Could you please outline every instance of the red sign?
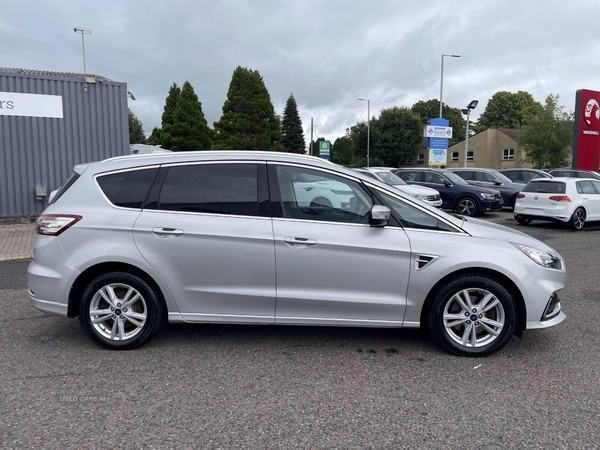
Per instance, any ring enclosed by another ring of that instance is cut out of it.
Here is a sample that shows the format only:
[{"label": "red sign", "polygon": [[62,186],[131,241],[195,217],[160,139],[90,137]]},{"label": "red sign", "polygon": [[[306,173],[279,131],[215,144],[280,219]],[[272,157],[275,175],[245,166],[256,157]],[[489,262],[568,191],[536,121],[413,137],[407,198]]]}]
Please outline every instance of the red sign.
[{"label": "red sign", "polygon": [[600,92],[582,89],[576,92],[575,116],[575,129],[573,145],[573,168],[597,171],[600,169]]}]

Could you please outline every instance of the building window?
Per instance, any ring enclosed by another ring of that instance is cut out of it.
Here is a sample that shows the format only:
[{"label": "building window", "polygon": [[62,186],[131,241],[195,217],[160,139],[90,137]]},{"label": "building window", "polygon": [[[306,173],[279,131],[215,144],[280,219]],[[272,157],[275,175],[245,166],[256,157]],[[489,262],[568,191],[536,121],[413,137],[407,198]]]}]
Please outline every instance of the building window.
[{"label": "building window", "polygon": [[457,151],[453,151],[451,155],[451,162],[459,162],[459,152]]},{"label": "building window", "polygon": [[505,160],[514,160],[514,149],[512,148],[508,149],[503,149],[503,155],[502,159]]},{"label": "building window", "polygon": [[474,160],[474,151],[472,150],[468,150],[467,153],[467,161],[469,162],[473,162]]},{"label": "building window", "polygon": [[425,155],[422,153],[418,155],[418,159],[417,163],[420,164],[424,164],[425,159]]}]

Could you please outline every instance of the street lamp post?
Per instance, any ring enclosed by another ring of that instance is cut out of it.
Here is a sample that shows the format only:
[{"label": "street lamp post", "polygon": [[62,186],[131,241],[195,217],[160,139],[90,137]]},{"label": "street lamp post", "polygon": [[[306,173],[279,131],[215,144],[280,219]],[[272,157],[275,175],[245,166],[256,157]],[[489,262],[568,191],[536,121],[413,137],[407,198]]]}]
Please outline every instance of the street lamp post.
[{"label": "street lamp post", "polygon": [[370,99],[357,98],[361,101],[366,101],[368,105],[368,120],[367,125],[368,125],[367,146],[367,167],[371,166],[370,165]]},{"label": "street lamp post", "polygon": [[443,94],[443,79],[444,61],[444,57],[460,58],[460,55],[456,55],[442,54],[441,57],[441,71],[440,92],[440,106],[439,117],[442,118]]},{"label": "street lamp post", "polygon": [[467,167],[468,144],[469,132],[469,125],[470,111],[476,107],[478,103],[478,100],[472,100],[469,104],[465,109],[461,109],[461,112],[467,116],[466,128],[465,143],[465,151],[464,156],[463,167]]}]

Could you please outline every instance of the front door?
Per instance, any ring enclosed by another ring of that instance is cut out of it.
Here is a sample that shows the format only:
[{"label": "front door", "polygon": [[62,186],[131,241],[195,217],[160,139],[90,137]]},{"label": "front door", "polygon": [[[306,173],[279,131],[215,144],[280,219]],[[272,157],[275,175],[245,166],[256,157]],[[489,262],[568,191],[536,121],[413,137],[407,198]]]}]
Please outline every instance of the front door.
[{"label": "front door", "polygon": [[372,202],[368,192],[360,182],[322,171],[291,165],[270,165],[269,172],[272,200],[280,205],[279,216],[272,219],[275,244],[277,291],[276,323],[339,325],[401,326],[404,316],[410,264],[410,246],[405,231],[399,226],[369,227],[368,218]]}]

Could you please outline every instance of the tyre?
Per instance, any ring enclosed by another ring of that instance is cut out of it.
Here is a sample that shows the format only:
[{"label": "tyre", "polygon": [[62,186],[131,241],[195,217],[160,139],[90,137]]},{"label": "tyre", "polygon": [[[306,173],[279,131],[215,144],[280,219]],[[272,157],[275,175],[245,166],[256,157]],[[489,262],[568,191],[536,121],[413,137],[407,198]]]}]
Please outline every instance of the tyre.
[{"label": "tyre", "polygon": [[532,219],[524,216],[520,214],[518,214],[514,216],[514,217],[517,222],[522,225],[527,225],[531,223]]},{"label": "tyre", "polygon": [[462,197],[457,200],[455,207],[455,211],[459,214],[466,216],[475,216],[479,213],[479,208],[477,202],[473,198],[469,197]]},{"label": "tyre", "polygon": [[582,229],[585,223],[586,219],[586,212],[584,208],[579,207],[575,210],[568,223],[570,227],[577,231]]},{"label": "tyre", "polygon": [[85,334],[96,344],[106,349],[121,350],[132,349],[149,340],[161,327],[163,319],[163,307],[157,293],[141,278],[125,272],[113,272],[101,275],[92,281],[85,289],[79,308],[79,320]]},{"label": "tyre", "polygon": [[332,208],[333,206],[330,200],[325,197],[321,196],[317,197],[315,197],[311,202],[309,207],[314,208]]},{"label": "tyre", "polygon": [[488,356],[501,350],[510,340],[514,333],[516,322],[516,309],[514,301],[506,289],[495,280],[486,276],[475,274],[458,276],[440,288],[436,294],[429,317],[429,329],[434,339],[444,348],[450,352],[461,356],[478,357]]}]

